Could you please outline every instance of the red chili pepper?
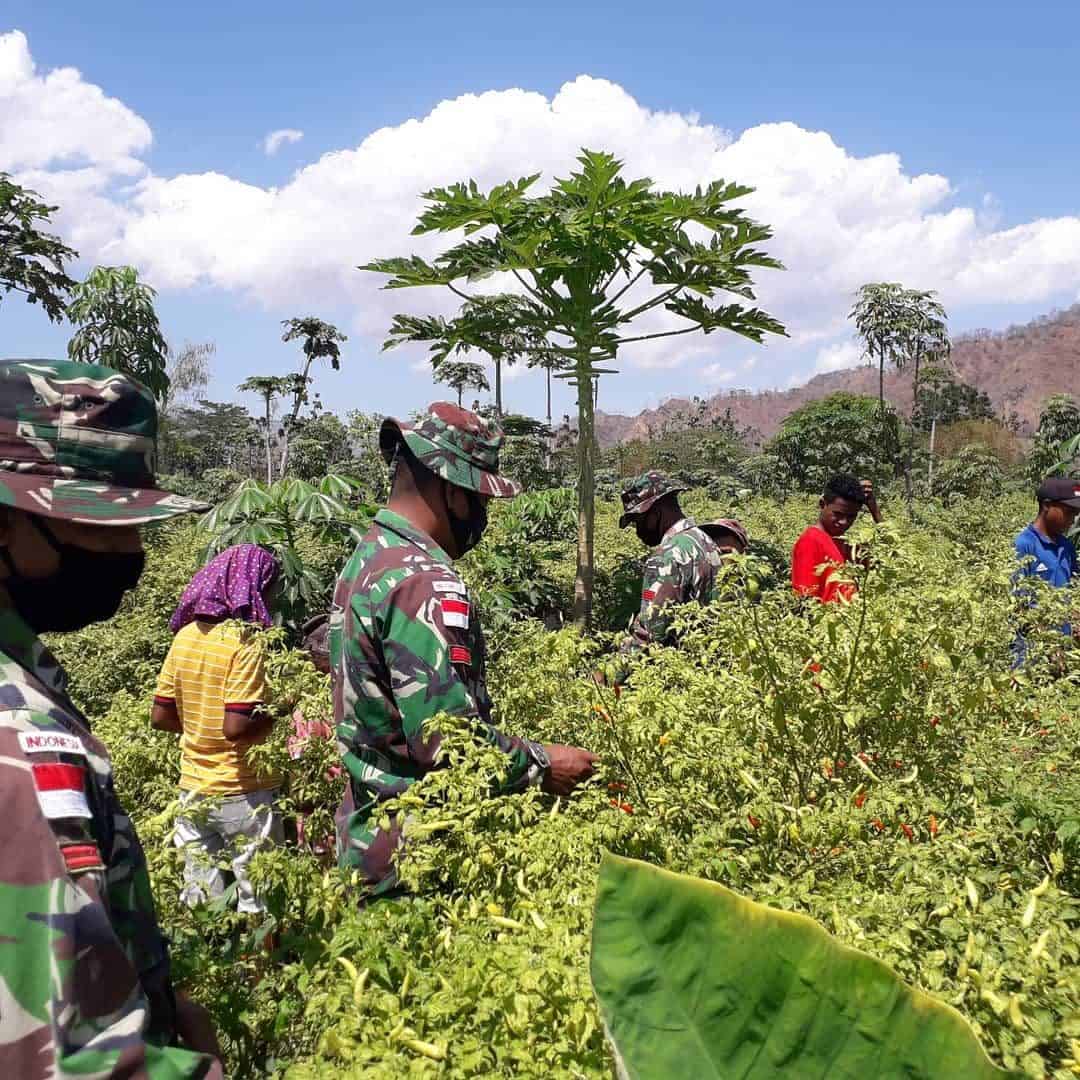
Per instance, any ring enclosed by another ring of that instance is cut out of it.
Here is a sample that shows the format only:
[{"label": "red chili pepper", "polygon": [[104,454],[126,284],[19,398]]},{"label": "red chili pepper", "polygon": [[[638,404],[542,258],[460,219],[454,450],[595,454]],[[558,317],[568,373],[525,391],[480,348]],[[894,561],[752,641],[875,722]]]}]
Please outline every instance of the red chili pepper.
[{"label": "red chili pepper", "polygon": [[936,818],[932,813],[929,817],[929,831],[931,836],[934,837],[938,836],[939,828],[938,823]]},{"label": "red chili pepper", "polygon": [[930,719],[930,723],[932,727],[937,727],[940,723],[940,717],[936,716]]},{"label": "red chili pepper", "polygon": [[622,792],[628,790],[625,784],[618,782],[609,782],[607,786],[609,791]]},{"label": "red chili pepper", "polygon": [[754,829],[758,829],[762,821],[751,814],[747,814],[749,825]]},{"label": "red chili pepper", "polygon": [[872,820],[871,824],[879,833],[884,831],[884,826],[881,820],[876,818]]},{"label": "red chili pepper", "polygon": [[848,763],[843,759],[838,759],[836,762],[836,769],[839,770],[846,768]]},{"label": "red chili pepper", "polygon": [[857,808],[861,808],[864,804],[868,794],[864,791],[860,791],[854,797],[854,803]]},{"label": "red chili pepper", "polygon": [[914,833],[911,827],[905,823],[901,823],[900,827],[909,842],[914,842]]},{"label": "red chili pepper", "polygon": [[624,813],[631,814],[633,813],[633,808],[631,804],[625,803],[620,803],[619,807]]}]

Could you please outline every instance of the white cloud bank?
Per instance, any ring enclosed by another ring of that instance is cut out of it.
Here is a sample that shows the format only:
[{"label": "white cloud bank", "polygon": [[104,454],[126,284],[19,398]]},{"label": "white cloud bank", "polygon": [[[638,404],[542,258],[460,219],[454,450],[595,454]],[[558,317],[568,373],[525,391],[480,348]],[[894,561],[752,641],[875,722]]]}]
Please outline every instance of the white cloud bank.
[{"label": "white cloud bank", "polygon": [[[152,142],[150,128],[138,115],[69,68],[38,74],[24,34],[0,35],[0,165],[63,206],[60,227],[89,260],[133,262],[155,286],[174,290],[209,284],[273,305],[351,302],[359,331],[379,340],[394,310],[432,308],[440,302],[432,291],[379,293],[379,280],[354,268],[375,256],[435,251],[434,241],[409,237],[424,189],[471,177],[486,186],[535,171],[564,176],[581,146],[609,149],[626,161],[628,175],[649,175],[665,187],[688,189],[720,176],[756,186],[745,206],[776,233],[766,248],[785,262],[787,273],[761,272],[759,301],[786,323],[793,340],[778,353],[814,343],[819,370],[834,370],[851,360],[845,318],[853,292],[862,282],[885,278],[939,291],[946,305],[1065,301],[1080,294],[1080,216],[1040,219],[1003,230],[982,207],[955,205],[953,188],[943,175],[907,175],[897,154],[854,157],[825,132],[808,131],[792,123],[760,124],[736,136],[695,116],[649,110],[614,83],[581,75],[552,97],[516,88],[443,100],[426,116],[374,131],[359,143],[312,160],[281,187],[260,187],[214,171],[159,177],[139,159]],[[654,366],[693,360],[705,377],[720,383],[736,361],[725,351],[746,346],[717,334],[629,354],[631,364]],[[278,131],[267,137],[265,151],[275,149],[298,132]]]},{"label": "white cloud bank", "polygon": [[304,131],[286,128],[273,131],[266,135],[262,142],[263,151],[268,156],[274,156],[282,145],[297,143],[304,137]]},{"label": "white cloud bank", "polygon": [[857,343],[850,341],[846,341],[827,346],[818,352],[814,370],[818,374],[854,368],[865,360],[863,351]]}]

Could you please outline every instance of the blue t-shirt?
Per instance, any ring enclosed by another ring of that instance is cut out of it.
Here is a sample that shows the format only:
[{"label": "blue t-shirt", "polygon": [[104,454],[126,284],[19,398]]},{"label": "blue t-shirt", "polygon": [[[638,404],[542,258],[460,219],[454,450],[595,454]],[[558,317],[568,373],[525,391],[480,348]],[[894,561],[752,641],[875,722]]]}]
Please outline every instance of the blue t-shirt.
[{"label": "blue t-shirt", "polygon": [[[1061,588],[1069,586],[1076,567],[1076,550],[1072,542],[1064,537],[1054,541],[1042,534],[1033,525],[1029,525],[1020,533],[1015,542],[1016,554],[1021,563],[1017,576],[1038,576],[1054,587]],[[1071,636],[1071,626],[1067,624],[1061,628],[1063,634]]]},{"label": "blue t-shirt", "polygon": [[1069,585],[1076,566],[1076,550],[1072,542],[1064,537],[1054,541],[1041,534],[1033,525],[1029,525],[1020,533],[1015,542],[1015,549],[1019,560],[1026,565],[1021,566],[1020,573],[1025,576],[1038,576],[1058,589]]}]

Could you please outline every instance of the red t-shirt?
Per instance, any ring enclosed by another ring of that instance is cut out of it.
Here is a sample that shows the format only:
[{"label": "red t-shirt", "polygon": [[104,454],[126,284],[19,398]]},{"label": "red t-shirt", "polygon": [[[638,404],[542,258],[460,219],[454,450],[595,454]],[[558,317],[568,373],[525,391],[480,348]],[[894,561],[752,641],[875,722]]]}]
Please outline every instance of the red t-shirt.
[{"label": "red t-shirt", "polygon": [[851,599],[855,591],[854,583],[834,581],[836,576],[829,568],[822,569],[822,564],[829,563],[839,566],[851,561],[851,548],[844,540],[833,538],[816,524],[805,530],[794,546],[792,558],[791,575],[793,588],[803,595],[816,597],[826,603],[842,599]]}]

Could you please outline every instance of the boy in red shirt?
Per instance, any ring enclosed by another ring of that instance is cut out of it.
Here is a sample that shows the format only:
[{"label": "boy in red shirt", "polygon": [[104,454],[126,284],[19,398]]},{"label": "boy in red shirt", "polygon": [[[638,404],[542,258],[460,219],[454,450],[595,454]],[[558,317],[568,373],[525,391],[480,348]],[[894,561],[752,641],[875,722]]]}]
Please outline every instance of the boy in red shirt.
[{"label": "boy in red shirt", "polygon": [[815,597],[825,603],[851,598],[855,590],[854,583],[837,580],[837,573],[827,565],[840,566],[851,561],[851,548],[842,538],[854,522],[861,508],[865,506],[876,524],[882,520],[870,480],[859,480],[848,474],[836,474],[828,480],[820,504],[819,521],[805,530],[793,548],[791,572],[793,589],[801,595]]}]

